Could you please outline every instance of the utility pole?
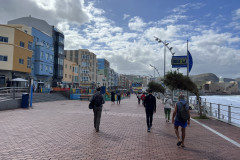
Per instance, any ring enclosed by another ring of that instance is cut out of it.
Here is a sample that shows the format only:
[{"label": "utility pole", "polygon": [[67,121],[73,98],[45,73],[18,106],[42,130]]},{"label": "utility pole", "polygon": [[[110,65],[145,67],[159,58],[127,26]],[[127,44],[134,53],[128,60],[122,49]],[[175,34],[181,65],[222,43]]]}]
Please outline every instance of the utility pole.
[{"label": "utility pole", "polygon": [[[187,77],[189,77],[189,60],[188,47],[188,39],[187,41]],[[187,90],[187,103],[189,103],[189,92]]]},{"label": "utility pole", "polygon": [[165,78],[166,68],[166,47],[165,43],[166,45],[166,41],[165,39],[164,48],[164,76]]}]

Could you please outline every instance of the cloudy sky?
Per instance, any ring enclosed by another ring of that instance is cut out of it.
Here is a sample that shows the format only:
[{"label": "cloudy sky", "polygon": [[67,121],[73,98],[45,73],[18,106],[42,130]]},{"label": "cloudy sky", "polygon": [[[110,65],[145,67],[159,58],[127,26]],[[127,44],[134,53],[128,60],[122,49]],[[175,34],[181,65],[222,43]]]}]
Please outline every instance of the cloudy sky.
[{"label": "cloudy sky", "polygon": [[[106,58],[110,63],[111,67],[118,73],[147,75],[153,75],[153,69],[149,64],[154,65],[158,70],[161,76],[163,75],[163,61],[164,45],[155,41],[154,36],[167,41],[172,48],[176,56],[186,55],[187,49],[187,39],[189,42],[189,49],[193,58],[193,67],[189,75],[194,75],[204,73],[214,73],[218,76],[222,76],[228,78],[233,78],[240,77],[240,0],[135,0],[0,0],[0,23],[5,24],[10,20],[31,15],[33,17],[46,20],[49,24],[54,25],[64,32],[65,38],[65,49],[88,49],[96,54],[98,58]],[[171,70],[171,54],[167,49],[166,58],[166,71]],[[180,72],[186,74],[186,68],[181,68]]]}]

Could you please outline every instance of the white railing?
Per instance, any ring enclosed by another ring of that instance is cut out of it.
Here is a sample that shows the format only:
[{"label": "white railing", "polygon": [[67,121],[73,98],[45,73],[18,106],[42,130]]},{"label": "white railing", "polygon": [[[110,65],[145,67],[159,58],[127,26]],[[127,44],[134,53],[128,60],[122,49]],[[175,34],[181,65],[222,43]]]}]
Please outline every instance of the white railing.
[{"label": "white railing", "polygon": [[[215,103],[208,102],[207,103],[206,98],[201,98],[201,102],[200,103],[202,107],[203,113],[204,115],[208,115],[209,116],[225,122],[231,124],[238,126],[240,126],[240,107],[235,107],[237,106],[219,104]],[[198,101],[195,99],[193,99],[192,96],[189,100],[189,104],[194,106],[194,110],[195,109],[199,111],[198,105]]]},{"label": "white railing", "polygon": [[0,89],[0,101],[3,101],[11,99],[17,99],[22,97],[22,93],[24,93],[28,92],[28,87],[3,87],[1,88]]}]

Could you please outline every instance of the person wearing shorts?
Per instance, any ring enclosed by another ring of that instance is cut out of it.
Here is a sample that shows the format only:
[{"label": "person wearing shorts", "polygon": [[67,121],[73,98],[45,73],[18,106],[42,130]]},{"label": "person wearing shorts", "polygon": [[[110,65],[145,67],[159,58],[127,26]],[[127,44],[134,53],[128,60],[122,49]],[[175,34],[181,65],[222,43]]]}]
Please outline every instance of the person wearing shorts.
[{"label": "person wearing shorts", "polygon": [[[184,95],[180,95],[179,97],[179,101],[176,103],[174,111],[172,117],[172,122],[174,125],[174,127],[175,133],[178,139],[177,146],[185,147],[184,143],[186,130],[187,125],[190,125],[190,120],[189,105],[185,103],[187,103],[184,99]],[[182,122],[179,117],[179,112],[181,108],[184,105],[182,104],[186,104],[186,107],[188,111],[189,117],[187,121],[186,122]],[[182,134],[181,138],[180,138],[178,129],[179,127],[180,126],[181,126],[181,130]]]}]

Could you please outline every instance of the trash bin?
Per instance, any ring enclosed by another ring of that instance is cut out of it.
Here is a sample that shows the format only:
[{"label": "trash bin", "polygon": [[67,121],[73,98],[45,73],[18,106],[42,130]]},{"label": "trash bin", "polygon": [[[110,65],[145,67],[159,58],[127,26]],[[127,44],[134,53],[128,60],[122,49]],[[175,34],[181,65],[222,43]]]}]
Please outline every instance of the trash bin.
[{"label": "trash bin", "polygon": [[22,94],[22,98],[21,107],[24,108],[28,108],[29,104],[29,94],[28,93],[24,93]]}]

